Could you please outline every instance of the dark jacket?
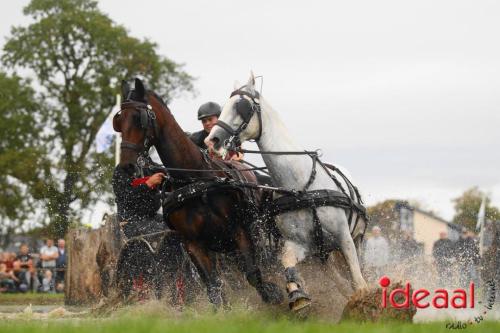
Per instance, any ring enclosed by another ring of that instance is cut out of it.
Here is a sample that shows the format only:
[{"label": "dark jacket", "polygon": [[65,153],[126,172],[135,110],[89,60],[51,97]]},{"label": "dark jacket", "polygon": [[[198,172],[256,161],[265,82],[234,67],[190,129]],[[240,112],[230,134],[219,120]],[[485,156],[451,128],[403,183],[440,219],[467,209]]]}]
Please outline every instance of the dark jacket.
[{"label": "dark jacket", "polygon": [[433,248],[433,256],[438,264],[446,264],[452,259],[455,254],[455,247],[453,242],[449,239],[439,239],[434,243]]},{"label": "dark jacket", "polygon": [[58,247],[58,252],[59,256],[56,260],[56,267],[59,268],[64,268],[66,267],[66,263],[67,259],[66,260],[67,251],[65,248],[63,253]]},{"label": "dark jacket", "polygon": [[420,247],[418,243],[415,239],[411,238],[407,239],[404,238],[400,240],[399,247],[400,259],[402,260],[406,260],[414,258],[419,255],[420,255]]},{"label": "dark jacket", "polygon": [[[120,222],[126,222],[123,227],[124,232],[127,237],[132,237],[147,233],[154,232],[164,229],[160,219],[156,216],[161,204],[159,190],[150,188],[144,183],[139,183],[133,181],[137,180],[133,175],[133,166],[125,167],[117,166],[114,172],[112,182],[115,198],[117,204],[118,216]],[[146,175],[151,176],[151,173]]]},{"label": "dark jacket", "polygon": [[205,138],[207,137],[209,133],[208,133],[204,130],[203,130],[196,132],[192,133],[189,137],[197,146],[203,149],[208,149],[204,142]]},{"label": "dark jacket", "polygon": [[477,264],[479,261],[479,249],[477,244],[473,237],[466,237],[464,238],[460,238],[457,242],[456,246],[457,250],[457,259],[460,263],[465,264]]}]

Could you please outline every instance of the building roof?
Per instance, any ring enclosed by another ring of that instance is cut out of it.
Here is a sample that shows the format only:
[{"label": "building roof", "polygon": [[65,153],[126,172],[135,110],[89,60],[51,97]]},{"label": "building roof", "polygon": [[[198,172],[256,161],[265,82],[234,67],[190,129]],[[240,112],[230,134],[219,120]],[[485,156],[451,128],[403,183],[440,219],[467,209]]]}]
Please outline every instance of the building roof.
[{"label": "building roof", "polygon": [[457,224],[448,221],[441,217],[440,217],[433,213],[416,207],[411,206],[408,202],[404,201],[400,201],[395,204],[395,208],[399,208],[404,207],[413,211],[416,211],[420,213],[442,222],[446,224],[451,228],[455,230],[460,231],[464,228],[463,227]]}]

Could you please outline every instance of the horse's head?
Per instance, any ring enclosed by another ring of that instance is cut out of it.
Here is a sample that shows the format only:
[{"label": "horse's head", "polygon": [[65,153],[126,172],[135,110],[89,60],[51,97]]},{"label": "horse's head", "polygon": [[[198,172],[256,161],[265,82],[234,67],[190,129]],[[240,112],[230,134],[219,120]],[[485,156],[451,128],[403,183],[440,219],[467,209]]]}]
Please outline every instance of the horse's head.
[{"label": "horse's head", "polygon": [[243,142],[252,139],[258,141],[261,135],[262,127],[262,122],[259,95],[255,88],[255,79],[252,72],[246,85],[239,87],[236,86],[234,91],[231,94],[228,102],[224,106],[218,121],[205,140],[205,144],[209,147],[209,151],[222,156],[226,154],[228,149],[233,149]]},{"label": "horse's head", "polygon": [[150,148],[156,141],[158,137],[158,113],[157,107],[153,107],[156,103],[149,102],[149,97],[150,93],[146,90],[144,85],[141,80],[136,78],[134,90],[129,85],[126,81],[122,81],[121,91],[122,95],[122,100],[121,109],[113,118],[113,127],[115,131],[122,133],[122,137],[120,161],[121,166],[140,164],[139,161],[142,156],[146,156]]}]

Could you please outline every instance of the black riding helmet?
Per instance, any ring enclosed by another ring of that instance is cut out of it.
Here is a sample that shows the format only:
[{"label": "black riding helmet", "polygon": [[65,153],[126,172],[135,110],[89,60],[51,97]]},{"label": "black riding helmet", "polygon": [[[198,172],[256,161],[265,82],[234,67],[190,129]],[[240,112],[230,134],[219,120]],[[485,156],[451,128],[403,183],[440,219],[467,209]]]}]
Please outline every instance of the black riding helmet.
[{"label": "black riding helmet", "polygon": [[221,106],[218,104],[214,102],[208,102],[204,104],[199,107],[198,112],[198,120],[211,116],[215,116],[219,117],[221,113]]}]

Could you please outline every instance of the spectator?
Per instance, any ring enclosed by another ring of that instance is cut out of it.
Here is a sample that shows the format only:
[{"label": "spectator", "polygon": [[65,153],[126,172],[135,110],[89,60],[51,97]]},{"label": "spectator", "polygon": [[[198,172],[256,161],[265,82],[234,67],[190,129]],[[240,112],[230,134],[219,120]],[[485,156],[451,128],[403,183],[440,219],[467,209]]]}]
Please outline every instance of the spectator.
[{"label": "spectator", "polygon": [[61,293],[64,289],[64,282],[66,263],[66,262],[65,239],[60,239],[59,238],[57,248],[58,246],[58,255],[59,255],[56,261],[56,267],[57,269],[55,279],[56,291]]},{"label": "spectator", "polygon": [[14,274],[12,270],[8,271],[6,263],[0,263],[0,292],[15,292],[16,290],[16,283],[20,281],[17,278]]},{"label": "spectator", "polygon": [[56,268],[56,261],[59,257],[59,253],[58,248],[54,246],[54,242],[51,238],[46,240],[46,245],[41,248],[40,251],[41,267],[43,268],[47,268],[52,269]]},{"label": "spectator", "polygon": [[[54,271],[56,268],[56,261],[59,256],[58,247],[54,246],[54,242],[51,238],[46,240],[46,245],[41,248],[40,251],[41,269],[42,267],[41,273],[44,275],[39,277],[39,278],[43,285],[43,280],[47,275],[46,271],[49,270]],[[54,273],[53,275],[51,271],[50,277],[54,279]],[[44,288],[44,286],[40,286],[42,291]],[[55,284],[52,280],[51,285]]]},{"label": "spectator", "polygon": [[21,244],[14,265],[14,272],[16,276],[20,281],[18,288],[19,290],[24,292],[30,289],[32,285],[32,277],[34,272],[33,263],[33,259],[26,244]]},{"label": "spectator", "polygon": [[6,266],[6,270],[10,272],[13,268],[14,263],[16,255],[13,253],[9,252],[5,252],[3,255],[3,259],[2,261]]},{"label": "spectator", "polygon": [[365,244],[364,257],[364,263],[369,275],[375,275],[375,280],[385,274],[384,270],[389,261],[390,252],[389,245],[387,241],[381,234],[381,228],[375,225],[372,229],[372,237],[367,240]]},{"label": "spectator", "polygon": [[443,231],[439,233],[440,240],[439,238],[433,245],[433,255],[441,286],[443,288],[449,285],[449,279],[452,275],[452,270],[451,268],[454,251],[454,245],[452,241],[448,239],[447,231]]},{"label": "spectator", "polygon": [[476,242],[474,238],[474,234],[466,229],[465,228],[462,232],[461,238],[457,241],[456,248],[456,258],[459,265],[460,279],[460,286],[465,287],[472,281],[476,278],[475,265],[479,263],[479,249]]},{"label": "spectator", "polygon": [[53,274],[51,270],[50,269],[46,269],[45,271],[44,269],[42,281],[40,288],[40,291],[46,293],[55,291],[54,290],[54,283]]},{"label": "spectator", "polygon": [[401,261],[410,260],[411,260],[418,256],[420,251],[420,247],[416,240],[415,240],[410,232],[406,231],[407,232],[404,232],[400,240],[399,245],[399,256]]}]

